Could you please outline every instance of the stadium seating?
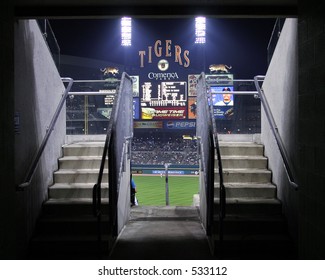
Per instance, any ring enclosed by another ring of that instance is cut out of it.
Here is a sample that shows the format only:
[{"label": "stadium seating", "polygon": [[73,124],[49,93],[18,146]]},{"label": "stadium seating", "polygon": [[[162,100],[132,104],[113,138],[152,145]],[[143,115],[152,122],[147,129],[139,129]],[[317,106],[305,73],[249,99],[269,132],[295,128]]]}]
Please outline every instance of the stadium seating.
[{"label": "stadium seating", "polygon": [[177,165],[198,165],[197,152],[197,144],[196,140],[192,140],[184,139],[180,136],[163,137],[160,135],[155,136],[151,135],[149,136],[134,136],[132,143],[132,164],[158,165],[162,165],[167,162]]}]

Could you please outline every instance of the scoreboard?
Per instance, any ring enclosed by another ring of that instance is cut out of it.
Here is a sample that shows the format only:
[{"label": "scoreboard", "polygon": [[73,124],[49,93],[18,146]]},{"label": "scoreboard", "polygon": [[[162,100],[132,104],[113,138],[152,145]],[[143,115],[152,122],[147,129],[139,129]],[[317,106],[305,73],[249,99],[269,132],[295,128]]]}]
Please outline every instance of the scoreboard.
[{"label": "scoreboard", "polygon": [[141,101],[140,99],[141,107],[141,119],[146,120],[151,120],[178,119],[187,119],[187,83],[184,81],[165,81],[160,83],[148,82],[144,82],[141,86]]},{"label": "scoreboard", "polygon": [[[146,127],[145,122],[152,122],[155,126],[164,127],[166,123],[171,121],[180,122],[195,122],[197,110],[196,104],[197,98],[197,91],[196,87],[200,74],[187,74],[185,80],[183,76],[180,80],[163,80],[147,79],[142,82],[139,76],[132,76],[134,81],[133,86],[135,90],[133,92],[134,100],[133,104],[134,116],[134,121],[139,121],[138,125]],[[231,94],[226,95],[226,91],[234,91],[233,74],[208,74],[206,77],[207,86],[211,93],[215,117],[221,119],[228,119],[233,117],[234,96]],[[164,123],[158,123],[162,121]],[[166,126],[169,128],[172,126]],[[228,96],[229,100],[226,99]]]}]

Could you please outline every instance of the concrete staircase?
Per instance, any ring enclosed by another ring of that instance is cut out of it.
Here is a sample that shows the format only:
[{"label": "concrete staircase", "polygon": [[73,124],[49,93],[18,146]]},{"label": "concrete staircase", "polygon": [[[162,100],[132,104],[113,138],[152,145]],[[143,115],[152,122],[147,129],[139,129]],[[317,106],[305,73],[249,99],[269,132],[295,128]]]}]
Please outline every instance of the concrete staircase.
[{"label": "concrete staircase", "polygon": [[[99,247],[97,241],[97,220],[92,214],[92,189],[97,180],[104,144],[104,142],[80,142],[63,146],[63,157],[59,159],[59,169],[53,174],[54,178],[54,183],[48,190],[49,198],[43,205],[42,212],[36,227],[35,233],[30,243],[30,253],[29,257],[32,259],[98,259],[99,255]],[[108,201],[108,165],[106,160],[106,163],[102,183],[102,212],[103,212],[101,229],[103,233],[101,248],[103,254],[108,253],[112,241],[109,236]]]},{"label": "concrete staircase", "polygon": [[223,248],[220,247],[219,238],[219,177],[218,170],[215,170],[215,215],[214,232],[216,240],[215,244],[217,254],[222,251],[222,258],[227,259],[292,259],[296,258],[295,251],[292,240],[288,234],[286,220],[282,214],[282,206],[276,195],[276,186],[271,183],[272,175],[271,171],[267,169],[267,159],[264,155],[264,149],[263,145],[247,142],[224,142],[220,141],[220,148],[223,166],[224,178],[224,183],[226,190],[227,203],[226,210],[226,217],[224,221],[224,239]]}]

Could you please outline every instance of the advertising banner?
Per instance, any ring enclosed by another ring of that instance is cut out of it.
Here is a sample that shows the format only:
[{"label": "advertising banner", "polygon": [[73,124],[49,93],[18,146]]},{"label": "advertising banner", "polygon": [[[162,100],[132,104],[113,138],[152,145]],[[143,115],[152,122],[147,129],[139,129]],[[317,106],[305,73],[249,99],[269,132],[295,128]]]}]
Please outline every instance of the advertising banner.
[{"label": "advertising banner", "polygon": [[144,120],[155,120],[160,119],[158,120],[169,119],[186,119],[186,107],[142,107],[141,110],[141,118]]},{"label": "advertising banner", "polygon": [[223,86],[233,85],[233,74],[207,74],[206,76],[205,74],[206,83],[209,85],[225,85]]},{"label": "advertising banner", "polygon": [[229,94],[228,92],[234,91],[232,86],[227,87],[219,86],[211,86],[210,89],[211,90],[213,106],[233,106],[234,104],[234,98],[233,94]]},{"label": "advertising banner", "polygon": [[198,79],[200,75],[196,74],[192,74],[188,75],[188,96],[197,96],[197,92],[196,88],[198,80]]},{"label": "advertising banner", "polygon": [[214,114],[215,118],[226,120],[230,120],[233,119],[234,114],[234,110],[233,106],[216,106],[212,109],[214,110]]},{"label": "advertising banner", "polygon": [[139,97],[139,76],[130,76],[132,80],[133,93],[133,97]]},{"label": "advertising banner", "polygon": [[134,121],[133,126],[136,129],[152,129],[163,128],[163,122],[161,121]]},{"label": "advertising banner", "polygon": [[196,127],[196,121],[166,121],[168,122],[164,122],[164,128],[169,129],[195,129]]},{"label": "advertising banner", "polygon": [[140,103],[139,98],[133,98],[133,119],[134,119],[138,120],[140,117]]},{"label": "advertising banner", "polygon": [[188,119],[196,119],[197,111],[197,98],[195,97],[189,97],[188,100]]}]

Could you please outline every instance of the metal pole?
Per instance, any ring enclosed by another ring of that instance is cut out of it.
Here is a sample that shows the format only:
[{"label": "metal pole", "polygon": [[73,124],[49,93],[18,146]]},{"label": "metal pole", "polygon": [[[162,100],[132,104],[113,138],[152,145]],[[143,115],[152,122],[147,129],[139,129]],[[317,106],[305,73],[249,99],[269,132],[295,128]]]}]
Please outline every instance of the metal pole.
[{"label": "metal pole", "polygon": [[166,191],[166,206],[169,206],[169,192],[168,177],[168,168],[170,164],[171,163],[165,163],[165,179],[166,187],[165,185]]}]

